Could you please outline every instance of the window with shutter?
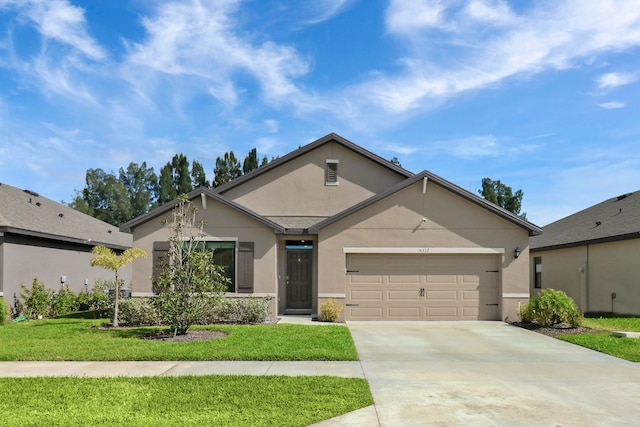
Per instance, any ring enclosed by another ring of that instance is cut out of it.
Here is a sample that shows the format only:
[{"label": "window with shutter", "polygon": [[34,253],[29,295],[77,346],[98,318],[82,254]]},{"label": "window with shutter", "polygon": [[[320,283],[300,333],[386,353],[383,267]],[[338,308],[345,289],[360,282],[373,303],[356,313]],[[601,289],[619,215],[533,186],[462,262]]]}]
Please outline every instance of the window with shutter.
[{"label": "window with shutter", "polygon": [[254,293],[254,287],[253,274],[254,270],[253,266],[254,262],[254,242],[238,242],[238,256],[237,263],[238,267],[237,276],[237,293]]}]

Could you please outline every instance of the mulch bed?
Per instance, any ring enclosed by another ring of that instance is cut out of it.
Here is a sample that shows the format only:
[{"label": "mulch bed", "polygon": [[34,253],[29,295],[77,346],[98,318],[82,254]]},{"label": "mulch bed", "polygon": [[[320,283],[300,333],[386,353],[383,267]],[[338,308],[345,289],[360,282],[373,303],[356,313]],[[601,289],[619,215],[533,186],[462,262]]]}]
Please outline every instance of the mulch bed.
[{"label": "mulch bed", "polygon": [[564,323],[556,325],[552,327],[545,327],[535,323],[511,322],[511,325],[519,327],[539,333],[548,336],[555,337],[559,335],[572,334],[593,333],[597,333],[598,331],[590,328],[580,327],[573,328],[569,325]]},{"label": "mulch bed", "polygon": [[209,340],[228,337],[226,333],[221,331],[197,330],[188,330],[187,334],[174,336],[173,332],[169,331],[161,331],[151,334],[144,335],[140,337],[141,339],[158,341],[173,342],[188,342]]}]

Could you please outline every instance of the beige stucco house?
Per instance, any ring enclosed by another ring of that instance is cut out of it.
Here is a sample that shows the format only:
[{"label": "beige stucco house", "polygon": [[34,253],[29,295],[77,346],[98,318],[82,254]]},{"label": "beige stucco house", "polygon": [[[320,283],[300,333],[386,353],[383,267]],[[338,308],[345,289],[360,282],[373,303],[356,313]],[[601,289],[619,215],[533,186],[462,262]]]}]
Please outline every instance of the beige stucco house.
[{"label": "beige stucco house", "polygon": [[574,299],[583,312],[613,312],[623,314],[640,314],[640,191],[614,197],[543,227],[544,234],[530,238],[530,246],[531,275],[530,279],[532,296],[544,288],[551,288],[564,291]]},{"label": "beige stucco house", "polygon": [[[23,190],[0,182],[0,296],[4,296],[6,304],[12,304],[14,295],[19,298],[22,284],[30,288],[32,281],[36,278],[44,283],[47,288],[58,290],[63,285],[77,293],[83,289],[86,280],[89,291],[97,279],[114,279],[113,272],[90,266],[91,252],[94,245],[103,245],[118,251],[131,247],[132,238],[130,234],[120,232],[118,228],[49,199],[29,190]],[[124,267],[120,275],[128,283],[131,278],[131,267]]]},{"label": "beige stucco house", "polygon": [[[323,300],[334,298],[345,306],[344,317],[348,320],[483,320],[516,319],[518,305],[529,298],[528,238],[541,232],[538,227],[427,171],[414,174],[335,134],[330,134],[229,183],[215,189],[200,188],[188,194],[204,220],[207,245],[216,249],[216,256],[232,281],[228,294],[239,298],[249,294],[274,297],[273,314],[316,313]],[[151,294],[155,260],[166,253],[169,230],[161,224],[175,204],[169,203],[122,226],[120,230],[133,233],[133,245],[155,254],[148,259],[137,262],[133,267],[134,296]]]}]

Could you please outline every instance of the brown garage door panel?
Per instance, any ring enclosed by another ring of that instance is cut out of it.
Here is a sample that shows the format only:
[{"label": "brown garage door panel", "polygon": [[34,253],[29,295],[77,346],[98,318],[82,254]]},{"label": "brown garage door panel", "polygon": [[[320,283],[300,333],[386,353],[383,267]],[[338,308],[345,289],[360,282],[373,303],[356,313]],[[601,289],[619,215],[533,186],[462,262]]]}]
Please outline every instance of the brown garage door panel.
[{"label": "brown garage door panel", "polygon": [[392,320],[396,319],[413,320],[419,320],[421,317],[421,312],[420,307],[388,307],[387,315],[388,319]]},{"label": "brown garage door panel", "polygon": [[364,301],[382,301],[383,299],[384,291],[381,289],[352,289],[349,293],[351,301],[355,302]]},{"label": "brown garage door panel", "polygon": [[347,312],[349,320],[360,320],[383,319],[383,307],[347,307]]},{"label": "brown garage door panel", "polygon": [[456,307],[426,307],[426,317],[435,320],[455,320],[459,317],[457,315],[458,311]]},{"label": "brown garage door panel", "polygon": [[426,293],[426,301],[434,300],[438,300],[457,301],[457,290],[453,290],[426,290],[425,295]]},{"label": "brown garage door panel", "polygon": [[393,255],[347,254],[346,304],[358,304],[347,308],[347,319],[358,320],[392,319],[453,320],[499,320],[499,274],[486,272],[498,270],[500,262],[497,255]]},{"label": "brown garage door panel", "polygon": [[387,293],[387,301],[418,301],[419,297],[419,293],[418,289],[390,289]]}]

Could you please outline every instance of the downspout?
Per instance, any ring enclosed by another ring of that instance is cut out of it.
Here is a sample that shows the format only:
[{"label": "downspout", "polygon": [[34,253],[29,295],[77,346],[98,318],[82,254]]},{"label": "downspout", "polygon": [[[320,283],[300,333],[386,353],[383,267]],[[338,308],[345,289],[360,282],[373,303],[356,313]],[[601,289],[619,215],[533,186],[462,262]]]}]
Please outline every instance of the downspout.
[{"label": "downspout", "polygon": [[589,246],[587,243],[586,247],[587,255],[586,260],[585,273],[585,285],[586,299],[586,303],[585,312],[590,312],[590,302],[589,281],[590,260],[589,257]]}]

